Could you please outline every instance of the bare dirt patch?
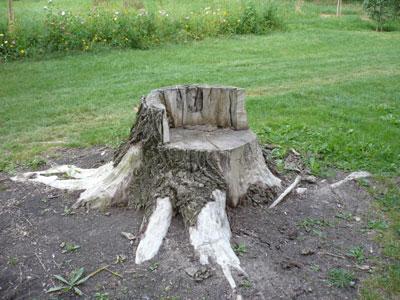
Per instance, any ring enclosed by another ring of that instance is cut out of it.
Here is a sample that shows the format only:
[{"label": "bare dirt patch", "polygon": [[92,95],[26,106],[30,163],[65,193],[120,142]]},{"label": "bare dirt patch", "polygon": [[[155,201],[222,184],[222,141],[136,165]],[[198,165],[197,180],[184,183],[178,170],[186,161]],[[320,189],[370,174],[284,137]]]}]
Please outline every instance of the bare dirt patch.
[{"label": "bare dirt patch", "polygon": [[[166,238],[158,255],[150,262],[139,265],[134,264],[134,251],[137,241],[130,242],[121,232],[138,233],[143,213],[127,208],[114,208],[104,211],[68,210],[80,194],[52,189],[39,184],[16,183],[9,180],[8,174],[0,173],[0,299],[29,299],[76,298],[74,294],[51,295],[44,292],[58,282],[52,276],[59,273],[64,276],[81,266],[89,273],[105,265],[110,265],[109,269],[120,274],[122,278],[107,272],[101,272],[80,286],[86,298],[95,299],[95,293],[107,293],[110,299],[229,299],[233,296],[229,285],[218,266],[201,267],[189,241],[189,236],[180,217],[174,218]],[[248,274],[249,279],[236,274],[240,294],[246,299],[352,299],[356,297],[359,283],[369,272],[365,265],[373,268],[373,257],[379,255],[379,248],[372,242],[372,234],[367,228],[370,212],[371,197],[355,182],[349,182],[334,191],[329,188],[329,182],[344,178],[344,174],[337,174],[337,178],[312,184],[300,185],[309,189],[302,195],[292,194],[274,209],[267,209],[268,202],[259,206],[250,202],[228,212],[233,234],[232,242],[241,261],[241,265]],[[82,167],[96,167],[111,159],[112,153],[108,148],[61,150],[58,157],[49,162],[60,164],[69,163]],[[354,278],[348,287],[339,288],[332,285],[328,278],[329,271],[336,268],[349,271],[354,274]],[[362,261],[347,255],[355,247],[361,247],[365,257]],[[65,251],[62,242],[79,246],[77,250]]]}]

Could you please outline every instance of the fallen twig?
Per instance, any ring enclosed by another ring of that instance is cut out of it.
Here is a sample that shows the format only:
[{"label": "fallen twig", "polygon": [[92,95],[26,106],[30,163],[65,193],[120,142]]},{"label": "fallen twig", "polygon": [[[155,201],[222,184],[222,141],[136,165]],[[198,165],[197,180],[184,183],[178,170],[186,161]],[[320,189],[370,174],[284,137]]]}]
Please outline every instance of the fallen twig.
[{"label": "fallen twig", "polygon": [[38,260],[45,272],[47,272],[47,270],[41,259],[37,253],[36,252],[34,253]]},{"label": "fallen twig", "polygon": [[113,275],[118,277],[122,279],[123,277],[123,276],[116,272],[109,270],[111,269],[105,268],[105,271],[107,271],[111,273]]},{"label": "fallen twig", "polygon": [[318,252],[319,255],[326,255],[331,256],[336,258],[345,259],[346,259],[346,257],[342,255],[335,254],[328,252]]},{"label": "fallen twig", "polygon": [[301,180],[301,176],[299,175],[298,175],[293,183],[277,198],[269,207],[270,208],[272,208],[279,204],[284,198],[285,197],[294,189]]},{"label": "fallen twig", "polygon": [[91,273],[85,277],[85,281],[90,278],[94,276],[102,271],[106,270],[109,266],[110,265],[106,265],[106,266],[101,267]]},{"label": "fallen twig", "polygon": [[136,238],[136,236],[131,233],[127,232],[121,232],[122,237],[123,236],[129,240],[135,240]]},{"label": "fallen twig", "polygon": [[32,228],[33,227],[32,223],[28,220],[30,219],[28,219],[24,216],[22,216],[29,224]]}]

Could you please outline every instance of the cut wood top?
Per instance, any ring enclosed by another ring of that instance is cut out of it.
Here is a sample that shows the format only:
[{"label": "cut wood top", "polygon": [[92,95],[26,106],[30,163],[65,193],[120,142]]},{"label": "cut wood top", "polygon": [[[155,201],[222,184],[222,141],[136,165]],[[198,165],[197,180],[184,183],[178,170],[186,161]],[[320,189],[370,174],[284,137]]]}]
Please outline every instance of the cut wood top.
[{"label": "cut wood top", "polygon": [[210,151],[220,151],[233,150],[241,147],[255,141],[257,136],[249,130],[241,130],[239,131],[227,128],[212,130],[208,127],[198,127],[196,128],[176,128],[170,129],[170,142],[164,146],[170,148],[189,150]]},{"label": "cut wood top", "polygon": [[227,87],[200,85],[184,85],[154,90],[145,98],[146,104],[165,111],[163,120],[164,142],[168,142],[169,128],[187,128],[191,126],[206,126],[222,128],[230,128],[233,130],[244,130],[248,129],[247,117],[244,104],[245,102],[245,93],[243,89],[232,87]]}]

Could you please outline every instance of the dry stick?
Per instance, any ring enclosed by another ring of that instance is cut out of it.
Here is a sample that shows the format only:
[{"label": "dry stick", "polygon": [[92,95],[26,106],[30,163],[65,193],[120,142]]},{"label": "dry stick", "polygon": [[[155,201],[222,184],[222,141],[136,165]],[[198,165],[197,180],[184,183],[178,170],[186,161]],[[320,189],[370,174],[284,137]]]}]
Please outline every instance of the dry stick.
[{"label": "dry stick", "polygon": [[102,271],[107,271],[114,275],[115,276],[122,278],[124,278],[119,274],[117,273],[112,271],[109,269],[107,268],[111,265],[107,265],[102,267],[101,267],[98,269],[94,271],[85,277],[85,281],[94,276]]},{"label": "dry stick", "polygon": [[342,255],[339,255],[328,252],[319,252],[318,254],[322,255],[326,255],[331,256],[336,258],[345,259],[347,258]]},{"label": "dry stick", "polygon": [[28,219],[24,216],[21,216],[31,225],[29,226],[33,227],[32,223],[28,220],[30,219]]},{"label": "dry stick", "polygon": [[299,175],[298,175],[293,183],[277,198],[269,207],[270,208],[272,208],[279,204],[284,198],[285,197],[294,189],[301,180],[301,176]]},{"label": "dry stick", "polygon": [[105,271],[107,271],[111,273],[113,275],[121,278],[122,280],[123,276],[118,273],[111,270],[107,268],[105,268]]},{"label": "dry stick", "polygon": [[101,267],[98,269],[94,271],[85,277],[81,280],[78,282],[84,282],[86,281],[100,272],[108,268],[110,266],[108,265]]},{"label": "dry stick", "polygon": [[41,259],[37,253],[36,252],[34,253],[41,265],[45,272],[47,272],[47,270]]}]

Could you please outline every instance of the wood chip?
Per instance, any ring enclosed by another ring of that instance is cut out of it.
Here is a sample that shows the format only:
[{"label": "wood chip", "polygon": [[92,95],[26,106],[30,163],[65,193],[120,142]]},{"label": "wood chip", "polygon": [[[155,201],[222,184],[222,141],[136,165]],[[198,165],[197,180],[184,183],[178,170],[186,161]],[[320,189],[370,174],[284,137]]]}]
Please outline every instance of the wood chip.
[{"label": "wood chip", "polygon": [[135,240],[136,238],[136,236],[131,233],[125,232],[121,232],[122,237],[123,236],[129,240]]}]

